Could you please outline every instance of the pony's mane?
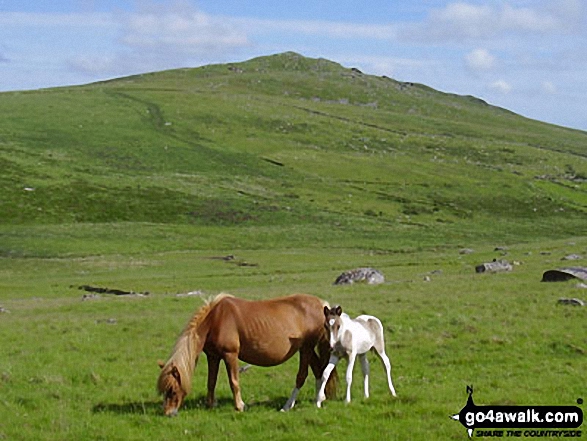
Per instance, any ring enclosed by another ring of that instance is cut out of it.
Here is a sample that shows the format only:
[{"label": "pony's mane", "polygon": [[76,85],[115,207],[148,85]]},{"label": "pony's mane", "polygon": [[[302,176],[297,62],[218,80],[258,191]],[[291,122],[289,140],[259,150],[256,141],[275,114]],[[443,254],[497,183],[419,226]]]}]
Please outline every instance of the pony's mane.
[{"label": "pony's mane", "polygon": [[234,297],[225,293],[221,293],[215,297],[205,300],[205,304],[191,317],[186,326],[176,341],[172,354],[161,370],[157,385],[158,390],[161,394],[170,387],[170,383],[175,380],[171,374],[171,368],[176,367],[181,377],[181,387],[187,395],[191,390],[193,372],[197,363],[199,355],[196,351],[200,339],[198,333],[198,328],[210,312],[223,298]]}]

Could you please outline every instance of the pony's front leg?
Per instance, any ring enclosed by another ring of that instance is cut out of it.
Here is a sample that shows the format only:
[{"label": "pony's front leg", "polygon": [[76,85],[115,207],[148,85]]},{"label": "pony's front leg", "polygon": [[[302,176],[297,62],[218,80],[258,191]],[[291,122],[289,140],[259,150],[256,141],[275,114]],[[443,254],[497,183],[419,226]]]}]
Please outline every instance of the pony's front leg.
[{"label": "pony's front leg", "polygon": [[238,357],[237,353],[226,353],[224,356],[224,361],[226,366],[230,387],[233,393],[235,409],[238,411],[244,411],[245,405],[242,399],[240,390],[238,368]]},{"label": "pony's front leg", "polygon": [[354,351],[349,354],[348,361],[348,366],[346,374],[347,389],[346,398],[346,402],[350,404],[351,398],[351,390],[353,370],[355,361],[357,355]]},{"label": "pony's front leg", "polygon": [[361,367],[364,379],[364,394],[365,398],[369,398],[369,380],[370,368],[366,353],[364,354],[359,355],[359,358],[361,363]]},{"label": "pony's front leg", "polygon": [[324,370],[322,377],[319,383],[316,404],[319,409],[322,403],[326,398],[325,391],[326,384],[331,374],[339,360],[339,357],[335,355],[331,355],[330,359],[328,364]]},{"label": "pony's front leg", "polygon": [[217,381],[218,374],[220,362],[220,359],[217,355],[207,354],[208,368],[208,378],[207,387],[208,391],[207,400],[207,406],[211,408],[216,405],[215,394],[215,389]]}]

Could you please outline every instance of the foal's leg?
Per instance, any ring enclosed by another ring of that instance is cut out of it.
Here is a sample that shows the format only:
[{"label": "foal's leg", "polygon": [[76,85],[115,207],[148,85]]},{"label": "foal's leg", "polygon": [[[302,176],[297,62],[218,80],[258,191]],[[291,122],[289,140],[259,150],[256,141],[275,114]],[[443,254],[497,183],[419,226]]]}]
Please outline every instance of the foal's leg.
[{"label": "foal's leg", "polygon": [[322,403],[326,398],[325,394],[325,390],[326,384],[331,374],[340,358],[333,354],[330,358],[329,362],[324,371],[320,383],[318,390],[316,404],[319,409]]},{"label": "foal's leg", "polygon": [[208,379],[207,386],[208,390],[207,401],[207,407],[213,407],[216,405],[215,394],[215,390],[219,368],[220,363],[220,359],[217,355],[207,354],[208,366]]},{"label": "foal's leg", "polygon": [[369,380],[370,368],[366,353],[362,354],[360,354],[359,357],[361,363],[361,367],[364,379],[364,394],[365,398],[369,398]]},{"label": "foal's leg", "polygon": [[238,364],[238,357],[237,353],[226,353],[224,356],[224,360],[226,367],[230,386],[233,394],[234,400],[235,409],[238,411],[244,411],[245,405],[242,399],[240,389],[239,383]]},{"label": "foal's leg", "polygon": [[382,350],[377,352],[382,361],[385,367],[386,373],[387,374],[388,386],[392,395],[395,397],[396,396],[396,392],[393,385],[391,377],[391,364],[389,359],[384,350]]},{"label": "foal's leg", "polygon": [[300,360],[298,372],[296,378],[296,383],[291,395],[287,402],[284,405],[280,411],[288,411],[294,407],[297,397],[301,388],[305,382],[308,374],[308,369],[310,361],[311,355],[315,355],[312,348],[311,350],[302,348],[300,351]]},{"label": "foal's leg", "polygon": [[376,341],[374,347],[378,355],[381,359],[385,367],[388,382],[388,386],[392,395],[395,397],[396,393],[392,382],[391,375],[391,364],[389,359],[385,352],[384,334],[383,329],[381,324],[378,331]]},{"label": "foal's leg", "polygon": [[351,390],[353,370],[355,361],[357,354],[356,352],[351,352],[349,355],[348,362],[348,366],[346,374],[347,387],[346,400],[347,403],[350,403],[351,399]]}]

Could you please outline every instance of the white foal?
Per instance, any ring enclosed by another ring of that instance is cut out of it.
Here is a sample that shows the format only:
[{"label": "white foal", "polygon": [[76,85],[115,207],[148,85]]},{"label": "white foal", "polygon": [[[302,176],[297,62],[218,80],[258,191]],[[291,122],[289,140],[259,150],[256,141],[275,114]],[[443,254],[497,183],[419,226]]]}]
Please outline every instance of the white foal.
[{"label": "white foal", "polygon": [[324,391],[326,383],[333,369],[342,357],[348,357],[348,366],[346,374],[347,389],[346,396],[346,403],[351,402],[351,389],[353,369],[356,357],[359,356],[364,380],[364,397],[369,398],[369,363],[366,356],[369,350],[374,349],[384,364],[387,376],[388,384],[391,393],[395,398],[396,394],[391,378],[391,363],[385,352],[384,336],[382,323],[378,318],[368,315],[360,315],[354,320],[344,313],[339,305],[332,308],[324,307],[325,325],[330,334],[330,341],[332,352],[329,362],[323,373],[319,386],[316,404],[319,408],[326,398]]}]

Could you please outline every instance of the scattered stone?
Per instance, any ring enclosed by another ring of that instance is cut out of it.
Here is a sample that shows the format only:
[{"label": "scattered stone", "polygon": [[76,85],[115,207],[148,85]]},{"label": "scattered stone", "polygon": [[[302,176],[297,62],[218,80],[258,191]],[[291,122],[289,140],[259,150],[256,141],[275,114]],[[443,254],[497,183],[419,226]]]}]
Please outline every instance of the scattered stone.
[{"label": "scattered stone", "polygon": [[204,295],[203,291],[197,290],[195,291],[191,291],[186,293],[182,293],[176,294],[176,297],[185,297],[196,296],[200,296]]},{"label": "scattered stone", "polygon": [[236,259],[235,255],[231,254],[224,256],[218,256],[210,257],[210,259],[216,260],[231,261]]},{"label": "scattered stone", "polygon": [[585,302],[583,300],[576,298],[560,298],[557,303],[560,304],[564,305],[581,306],[585,306]]},{"label": "scattered stone", "polygon": [[553,270],[549,270],[543,273],[542,282],[560,282],[565,281],[576,278],[587,281],[587,268],[583,267],[570,267]]},{"label": "scattered stone", "polygon": [[245,261],[241,259],[237,259],[236,255],[230,254],[226,256],[220,256],[210,257],[210,259],[218,260],[222,260],[242,267],[258,267],[259,265],[255,263],[250,263]]},{"label": "scattered stone", "polygon": [[117,324],[117,320],[114,318],[107,318],[109,319],[104,319],[96,320],[96,323],[99,324],[103,323],[108,324]]},{"label": "scattered stone", "polygon": [[342,285],[363,282],[371,285],[384,283],[385,279],[382,273],[375,269],[371,268],[359,268],[347,271],[338,276],[333,285]]},{"label": "scattered stone", "polygon": [[474,253],[474,250],[469,248],[464,248],[459,251],[459,254],[464,255],[466,255]]},{"label": "scattered stone", "polygon": [[583,257],[577,254],[569,254],[571,255],[564,256],[561,260],[567,261],[572,260],[581,260],[582,258]]},{"label": "scattered stone", "polygon": [[0,313],[9,313],[11,312],[7,309],[1,306],[0,307]]},{"label": "scattered stone", "polygon": [[493,262],[483,263],[475,267],[477,273],[489,272],[493,273],[500,272],[507,272],[512,271],[513,267],[508,261],[501,259],[493,259]]},{"label": "scattered stone", "polygon": [[99,294],[104,294],[123,295],[127,295],[142,296],[149,295],[149,292],[137,293],[133,291],[127,291],[118,289],[114,289],[103,287],[96,287],[88,285],[82,285],[77,288],[83,290],[87,292]]}]

